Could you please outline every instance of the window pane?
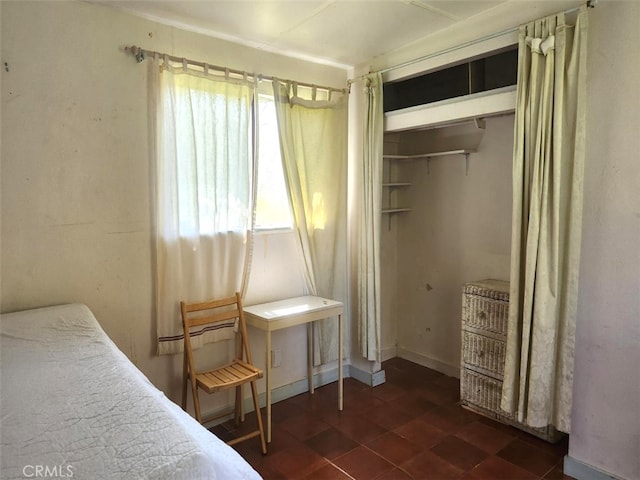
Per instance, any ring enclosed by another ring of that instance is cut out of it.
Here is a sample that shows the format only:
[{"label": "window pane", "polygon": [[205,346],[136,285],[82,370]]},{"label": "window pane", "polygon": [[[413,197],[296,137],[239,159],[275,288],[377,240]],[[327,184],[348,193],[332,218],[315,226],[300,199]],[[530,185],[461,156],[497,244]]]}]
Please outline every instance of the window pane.
[{"label": "window pane", "polygon": [[258,97],[259,115],[258,136],[257,183],[256,214],[255,226],[259,229],[292,228],[293,222],[287,195],[282,165],[275,108],[273,97],[261,94]]},{"label": "window pane", "polygon": [[166,71],[163,94],[163,121],[161,159],[158,166],[161,215],[158,220],[159,227],[165,236],[173,235],[188,237],[230,232],[245,232],[250,220],[251,176],[251,105],[253,90],[249,84],[228,84],[203,77]]}]

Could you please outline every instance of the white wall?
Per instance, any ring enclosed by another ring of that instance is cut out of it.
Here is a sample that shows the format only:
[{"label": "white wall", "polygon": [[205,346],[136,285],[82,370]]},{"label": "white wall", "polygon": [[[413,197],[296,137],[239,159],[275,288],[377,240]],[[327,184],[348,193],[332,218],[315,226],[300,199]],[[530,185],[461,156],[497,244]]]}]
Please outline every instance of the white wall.
[{"label": "white wall", "polygon": [[470,124],[445,128],[393,134],[398,140],[398,153],[407,154],[456,150],[466,148],[478,151],[469,155],[469,171],[466,175],[465,157],[461,155],[434,157],[428,167],[426,159],[395,162],[397,181],[411,181],[412,186],[398,191],[398,205],[411,207],[413,211],[395,216],[393,226],[397,231],[392,244],[385,243],[385,250],[395,250],[394,265],[384,265],[393,275],[388,283],[393,293],[395,308],[392,312],[386,310],[382,325],[392,323],[397,331],[398,355],[455,376],[459,376],[460,352],[462,287],[466,282],[488,278],[509,280],[511,225],[511,185],[513,129],[513,115],[487,118],[485,131]]},{"label": "white wall", "polygon": [[[259,51],[144,20],[111,8],[80,2],[1,2],[2,61],[9,64],[9,71],[2,70],[2,181],[1,216],[2,226],[1,307],[4,312],[68,302],[87,303],[108,334],[153,383],[173,398],[177,399],[182,357],[156,356],[155,323],[152,314],[152,288],[146,68],[120,49],[133,44],[146,48],[239,69],[319,84],[344,87],[347,72]],[[304,293],[292,233],[259,236],[256,242],[253,273],[245,303],[255,303]],[[273,335],[273,345],[283,351],[282,368],[274,370],[274,387],[305,378],[305,331],[303,327]],[[250,337],[258,363],[263,365],[264,337],[258,332]]]},{"label": "white wall", "polygon": [[640,148],[640,101],[638,95],[640,80],[640,2],[602,2],[590,13],[588,63],[588,112],[582,254],[581,258],[572,424],[569,451],[570,458],[626,479],[640,479],[640,164],[637,159]]}]

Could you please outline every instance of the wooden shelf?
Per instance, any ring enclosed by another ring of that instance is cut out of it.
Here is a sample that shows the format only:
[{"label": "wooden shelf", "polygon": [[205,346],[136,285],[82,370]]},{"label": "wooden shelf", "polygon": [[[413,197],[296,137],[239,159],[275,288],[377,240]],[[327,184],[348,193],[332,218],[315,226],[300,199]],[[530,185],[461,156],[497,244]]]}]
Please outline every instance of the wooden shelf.
[{"label": "wooden shelf", "polygon": [[394,188],[403,187],[408,187],[412,185],[411,183],[407,182],[392,182],[388,183],[384,183],[383,182],[382,187]]},{"label": "wooden shelf", "polygon": [[[392,204],[392,193],[394,189],[399,188],[409,187],[413,184],[410,182],[406,182],[390,181],[390,169],[388,174],[386,176],[386,181],[382,183],[382,187],[387,189],[388,199],[388,203]],[[391,225],[391,215],[393,214],[411,211],[411,208],[403,207],[397,207],[390,205],[382,209],[382,214],[389,214],[389,229]],[[407,155],[383,155],[384,159],[400,160],[407,159]]]},{"label": "wooden shelf", "polygon": [[459,155],[467,155],[471,153],[475,153],[475,150],[469,149],[459,149],[461,150],[456,150],[436,152],[431,152],[418,154],[406,155],[383,155],[383,158],[393,160],[411,160],[415,159],[428,158],[440,156]]},{"label": "wooden shelf", "polygon": [[[429,170],[430,159],[434,157],[457,155],[463,155],[465,158],[467,173],[468,171],[468,166],[469,154],[477,151],[470,149],[460,149],[456,150],[422,153],[409,155],[387,154],[383,154],[383,159],[388,160],[410,160],[427,159],[427,174]],[[408,187],[412,185],[410,182],[398,182],[388,181],[390,176],[391,171],[390,162],[386,162],[389,172],[386,176],[387,181],[382,183],[382,187],[388,189],[387,191],[389,200],[388,203],[392,203],[392,192],[394,188]],[[391,228],[391,215],[393,214],[411,211],[411,208],[391,207],[382,208],[382,214],[389,214],[389,228]]]},{"label": "wooden shelf", "polygon": [[515,86],[508,86],[497,89],[433,103],[394,111],[386,112],[384,120],[384,132],[398,132],[426,127],[445,127],[452,124],[457,124],[475,119],[514,112],[517,101],[517,92]]},{"label": "wooden shelf", "polygon": [[409,208],[388,208],[386,209],[382,209],[382,214],[391,214],[403,212],[408,212],[412,210]]}]

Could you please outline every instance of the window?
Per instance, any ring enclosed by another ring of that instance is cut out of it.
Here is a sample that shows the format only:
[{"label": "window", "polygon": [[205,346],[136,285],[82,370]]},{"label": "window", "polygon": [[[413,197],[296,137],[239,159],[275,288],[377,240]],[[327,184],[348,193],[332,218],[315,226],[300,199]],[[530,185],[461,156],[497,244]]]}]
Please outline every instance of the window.
[{"label": "window", "polygon": [[[249,218],[252,143],[251,134],[252,116],[257,115],[256,133],[258,142],[256,167],[255,229],[260,230],[292,228],[293,222],[283,171],[275,106],[270,84],[259,86],[266,91],[253,96],[251,87],[216,82],[210,78],[177,74],[170,94],[165,95],[166,121],[165,132],[174,132],[167,137],[170,144],[162,149],[167,152],[174,152],[173,163],[167,165],[168,176],[164,199],[174,191],[177,196],[169,208],[176,208],[178,221],[176,231],[179,236],[209,235],[221,232],[246,230]],[[251,109],[252,98],[255,103]]]},{"label": "window", "polygon": [[166,69],[163,74],[159,155],[156,167],[157,185],[158,229],[164,238],[195,238],[201,235],[211,235],[228,232],[245,232],[249,223],[251,191],[251,103],[253,92],[251,84],[233,83],[219,79]]},{"label": "window", "polygon": [[257,188],[255,228],[261,230],[271,229],[292,228],[293,222],[291,211],[287,194],[282,163],[275,106],[273,96],[260,93],[258,97],[258,148],[257,171]]},{"label": "window", "polygon": [[513,85],[517,83],[517,73],[518,51],[516,46],[501,52],[489,54],[487,56],[408,79],[384,84],[384,95],[383,100],[385,112],[416,106]]}]

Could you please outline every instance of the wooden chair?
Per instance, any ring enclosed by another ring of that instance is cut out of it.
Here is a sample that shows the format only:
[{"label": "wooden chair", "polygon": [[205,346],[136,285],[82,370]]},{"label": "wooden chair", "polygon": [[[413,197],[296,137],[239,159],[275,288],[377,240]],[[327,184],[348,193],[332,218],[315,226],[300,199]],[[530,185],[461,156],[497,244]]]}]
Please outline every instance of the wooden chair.
[{"label": "wooden chair", "polygon": [[[232,388],[236,389],[235,405],[232,409],[205,419],[209,421],[233,413],[237,423],[242,415],[242,385],[250,382],[258,429],[247,434],[227,442],[230,445],[259,436],[263,455],[267,453],[262,419],[258,399],[256,380],[263,377],[263,372],[252,364],[241,299],[237,292],[233,297],[192,304],[180,303],[184,332],[183,385],[182,396],[182,408],[186,410],[187,396],[187,383],[190,382],[193,397],[196,419],[203,424],[200,408],[198,393],[200,389],[210,394],[223,390]],[[236,357],[229,363],[216,369],[198,372],[195,367],[190,335],[192,328],[199,328],[238,318],[238,345],[236,351]]]}]

